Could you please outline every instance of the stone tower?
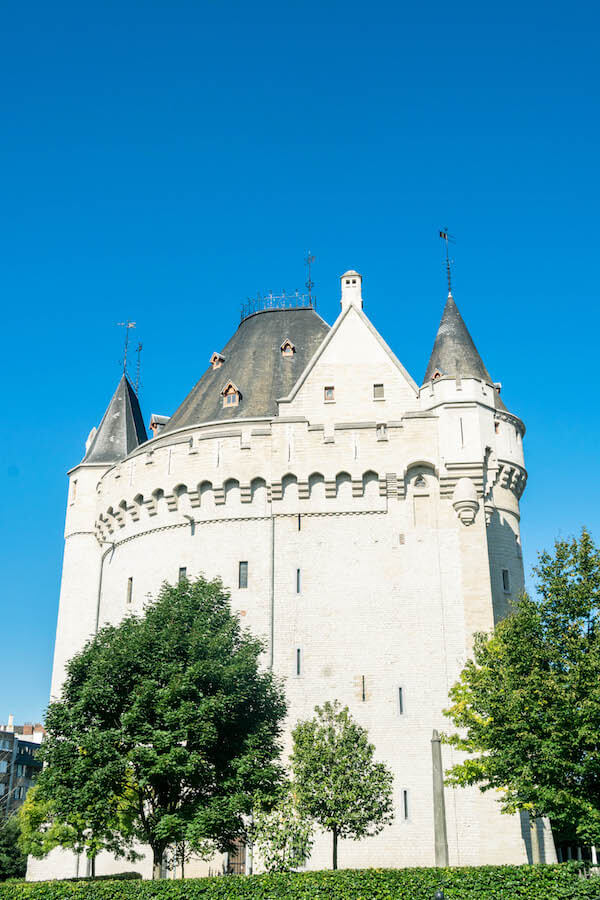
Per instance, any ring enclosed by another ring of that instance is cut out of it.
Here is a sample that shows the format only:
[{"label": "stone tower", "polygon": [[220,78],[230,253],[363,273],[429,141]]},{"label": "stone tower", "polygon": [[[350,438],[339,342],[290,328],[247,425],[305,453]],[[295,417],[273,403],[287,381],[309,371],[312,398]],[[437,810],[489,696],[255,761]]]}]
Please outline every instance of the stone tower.
[{"label": "stone tower", "polygon": [[[205,372],[170,418],[154,416],[155,436],[147,441],[137,399],[124,377],[81,464],[71,471],[65,554],[52,691],[59,692],[65,662],[100,625],[141,610],[165,579],[174,582],[180,574],[221,576],[243,623],[266,640],[265,663],[284,678],[289,706],[286,751],[292,726],[328,698],[348,705],[394,773],[395,823],[375,838],[340,844],[340,866],[432,866],[436,858],[434,823],[441,820],[432,800],[432,730],[444,730],[448,692],[470,652],[474,632],[490,630],[523,586],[518,503],[525,485],[522,421],[505,407],[450,294],[422,383],[419,387],[363,312],[362,277],[351,269],[341,277],[341,313],[330,328],[310,305],[256,310],[244,318],[226,346],[210,355]],[[519,818],[501,815],[493,797],[478,790],[445,790],[445,817],[450,865],[526,862],[528,850]],[[74,875],[78,863],[70,853],[54,853],[46,862],[30,864],[29,878]],[[318,837],[309,867],[329,866],[329,839]],[[119,870],[123,865],[107,857],[98,860],[97,873]],[[442,746],[443,768],[452,764],[454,749]],[[547,861],[555,858],[550,837],[543,852]],[[151,856],[139,865],[149,875]]]}]

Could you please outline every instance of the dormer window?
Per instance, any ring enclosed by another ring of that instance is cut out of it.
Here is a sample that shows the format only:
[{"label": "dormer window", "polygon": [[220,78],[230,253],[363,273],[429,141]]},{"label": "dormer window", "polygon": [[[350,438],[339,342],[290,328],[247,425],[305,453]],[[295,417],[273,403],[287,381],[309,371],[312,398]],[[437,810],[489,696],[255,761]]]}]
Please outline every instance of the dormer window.
[{"label": "dormer window", "polygon": [[223,399],[223,407],[226,408],[234,407],[239,405],[241,398],[241,393],[233,382],[228,382],[221,392]]},{"label": "dormer window", "polygon": [[324,386],[324,402],[335,402],[335,390],[334,386]]},{"label": "dormer window", "polygon": [[281,353],[283,357],[289,357],[287,358],[293,357],[296,349],[294,344],[287,338],[282,344],[280,350],[281,348]]},{"label": "dormer window", "polygon": [[214,352],[210,359],[210,363],[213,369],[217,369],[221,367],[223,363],[225,358],[220,353]]},{"label": "dormer window", "polygon": [[438,369],[436,369],[433,374],[432,379],[432,380],[436,380],[440,378],[442,376],[442,372]]}]

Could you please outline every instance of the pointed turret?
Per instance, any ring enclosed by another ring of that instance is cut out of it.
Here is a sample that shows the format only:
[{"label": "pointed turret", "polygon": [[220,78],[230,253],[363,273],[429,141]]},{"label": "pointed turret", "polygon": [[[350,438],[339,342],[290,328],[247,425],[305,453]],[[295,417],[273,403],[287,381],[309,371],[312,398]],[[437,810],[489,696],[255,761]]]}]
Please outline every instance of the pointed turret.
[{"label": "pointed turret", "polygon": [[423,382],[428,382],[438,375],[478,378],[492,384],[492,380],[478,352],[451,293],[449,293]]},{"label": "pointed turret", "polygon": [[138,399],[125,374],[124,373],[98,428],[88,447],[83,463],[88,464],[112,464],[124,458],[138,446],[148,439]]}]

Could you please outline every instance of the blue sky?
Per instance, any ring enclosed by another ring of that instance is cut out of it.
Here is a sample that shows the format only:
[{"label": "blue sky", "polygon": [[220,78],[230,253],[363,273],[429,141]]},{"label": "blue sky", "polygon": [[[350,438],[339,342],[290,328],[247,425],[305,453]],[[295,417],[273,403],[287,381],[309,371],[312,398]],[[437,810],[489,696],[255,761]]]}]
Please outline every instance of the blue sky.
[{"label": "blue sky", "polygon": [[438,228],[447,224],[455,235],[455,297],[491,375],[503,383],[503,399],[527,424],[525,450],[530,479],[522,504],[525,560],[529,570],[539,549],[587,524],[600,540],[600,491],[595,471],[600,441],[597,394],[600,274],[598,267],[600,23],[597,7],[565,6],[562,15],[541,2],[502,7],[497,19],[486,19],[483,6],[427,4],[426,17],[395,3],[145,3],[122,0],[117,4],[19,4],[4,13],[0,39],[1,181],[0,268],[3,308],[1,487],[2,649],[0,656],[0,722],[12,711],[19,721],[39,719],[47,701],[60,578],[67,470],[80,460],[88,430],[98,422],[118,381],[122,337],[115,323],[131,317],[144,344],[141,400],[144,414],[172,412],[237,325],[240,302],[260,291],[302,288],[306,249],[316,254],[314,276],[322,316],[333,322],[339,308],[339,275],[350,266],[364,274],[365,311],[418,382],[422,379],[446,295]]}]

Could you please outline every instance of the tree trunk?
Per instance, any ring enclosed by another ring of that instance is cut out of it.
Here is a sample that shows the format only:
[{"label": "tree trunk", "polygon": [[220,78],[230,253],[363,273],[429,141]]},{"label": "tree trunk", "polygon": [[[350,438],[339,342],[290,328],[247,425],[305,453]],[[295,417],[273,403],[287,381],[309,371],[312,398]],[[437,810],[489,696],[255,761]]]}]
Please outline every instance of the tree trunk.
[{"label": "tree trunk", "polygon": [[95,878],[96,872],[96,859],[95,854],[91,859],[91,876]]},{"label": "tree trunk", "polygon": [[532,854],[532,863],[535,865],[541,863],[541,857],[539,837],[537,826],[537,819],[530,815],[531,842]]},{"label": "tree trunk", "polygon": [[333,830],[333,870],[337,870],[338,866],[338,835],[337,830],[335,827]]},{"label": "tree trunk", "polygon": [[163,850],[153,849],[153,863],[152,880],[158,880],[162,878],[162,862]]}]

